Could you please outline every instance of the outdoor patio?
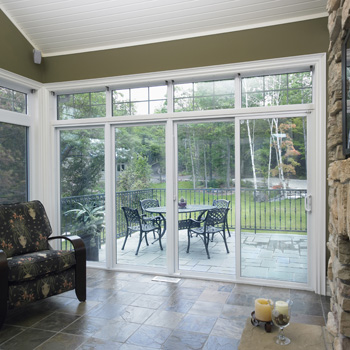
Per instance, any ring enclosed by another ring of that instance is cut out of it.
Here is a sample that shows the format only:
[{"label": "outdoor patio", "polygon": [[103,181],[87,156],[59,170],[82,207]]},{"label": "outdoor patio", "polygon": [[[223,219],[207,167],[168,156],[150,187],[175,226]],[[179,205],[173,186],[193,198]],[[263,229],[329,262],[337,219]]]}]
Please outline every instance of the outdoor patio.
[{"label": "outdoor patio", "polygon": [[[255,277],[303,283],[307,283],[307,236],[294,234],[256,233],[243,232],[242,237],[242,261],[241,265],[243,277]],[[187,244],[187,231],[182,229],[179,233],[179,262],[180,270],[236,275],[235,254],[235,233],[231,230],[231,237],[226,237],[230,253],[228,255],[221,235],[216,235],[213,242],[209,243],[210,260],[207,257],[203,243],[199,237],[191,237],[190,253],[186,254]],[[143,240],[138,256],[134,256],[138,242],[138,234],[134,233],[127,241],[125,249],[121,250],[124,237],[117,240],[117,264],[144,266],[162,268],[166,268],[166,236],[162,238],[163,251],[160,250],[158,242],[151,244],[154,240],[151,233],[149,237],[149,247]],[[105,261],[105,251],[103,245],[100,254],[100,261]]]}]

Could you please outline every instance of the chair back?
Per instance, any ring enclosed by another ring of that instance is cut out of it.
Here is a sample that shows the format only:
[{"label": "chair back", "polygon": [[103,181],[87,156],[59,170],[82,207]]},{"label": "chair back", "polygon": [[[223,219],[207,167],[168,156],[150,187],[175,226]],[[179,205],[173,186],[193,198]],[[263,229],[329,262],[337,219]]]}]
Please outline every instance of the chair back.
[{"label": "chair back", "polygon": [[207,213],[205,220],[205,226],[216,226],[222,224],[226,223],[225,222],[228,209],[226,208],[216,208],[214,209],[208,210]]},{"label": "chair back", "polygon": [[216,199],[218,200],[213,200],[213,206],[214,206],[218,208],[229,208],[230,202],[229,200],[221,199]]},{"label": "chair back", "polygon": [[159,203],[158,199],[142,199],[144,200],[140,200],[140,205],[143,213],[144,211],[145,213],[145,209],[153,207],[159,207]]},{"label": "chair back", "polygon": [[49,249],[48,238],[52,233],[52,229],[44,207],[40,201],[35,200],[29,202],[10,204],[4,204],[0,205],[0,247],[5,253],[7,258],[18,255],[40,251]]},{"label": "chair back", "polygon": [[141,221],[139,213],[137,209],[135,209],[127,207],[122,207],[126,220],[127,224],[127,228],[128,227],[136,226],[141,227]]}]

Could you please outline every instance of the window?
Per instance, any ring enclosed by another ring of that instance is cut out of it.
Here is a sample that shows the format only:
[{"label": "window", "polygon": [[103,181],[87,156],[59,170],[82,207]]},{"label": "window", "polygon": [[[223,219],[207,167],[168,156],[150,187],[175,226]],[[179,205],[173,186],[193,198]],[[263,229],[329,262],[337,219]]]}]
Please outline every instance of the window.
[{"label": "window", "polygon": [[98,118],[106,116],[106,96],[105,92],[86,92],[88,93],[67,94],[59,95],[57,96],[58,114],[58,119],[61,120],[77,119],[90,118]]},{"label": "window", "polygon": [[27,112],[27,95],[24,93],[4,87],[0,87],[0,108],[5,110],[12,111],[24,114],[28,113]]},{"label": "window", "polygon": [[135,88],[116,90],[113,91],[113,116],[134,115],[165,113],[167,112],[167,85],[158,86]]},{"label": "window", "polygon": [[284,105],[299,104],[312,103],[312,72],[303,72],[301,73],[293,73],[244,78],[242,80],[242,107],[252,107],[271,106]]},{"label": "window", "polygon": [[9,203],[22,202],[28,200],[27,171],[27,127],[9,124],[0,122],[0,191],[0,203]]},{"label": "window", "polygon": [[231,80],[211,81],[181,84],[174,84],[174,112],[192,111],[216,109],[221,109],[234,108],[235,104],[234,91],[234,81],[232,78]]}]

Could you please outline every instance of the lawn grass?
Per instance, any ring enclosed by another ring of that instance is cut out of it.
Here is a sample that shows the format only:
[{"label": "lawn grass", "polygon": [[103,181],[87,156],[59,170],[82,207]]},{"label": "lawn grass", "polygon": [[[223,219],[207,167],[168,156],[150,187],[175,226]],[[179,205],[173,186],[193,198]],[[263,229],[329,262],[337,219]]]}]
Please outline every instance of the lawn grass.
[{"label": "lawn grass", "polygon": [[[285,232],[302,235],[306,235],[307,219],[306,213],[304,207],[304,199],[302,198],[275,200],[277,201],[265,201],[259,202],[254,200],[253,191],[245,191],[241,193],[241,228],[246,232],[255,232],[255,225],[258,232],[285,233]],[[214,199],[225,199],[230,201],[230,209],[228,213],[228,222],[230,227],[235,227],[235,196],[234,189],[214,192],[210,189],[199,189],[193,190],[191,181],[178,181],[179,197],[184,197],[189,204],[212,204]],[[165,189],[165,182],[158,184],[152,184],[152,187],[159,189]]]}]

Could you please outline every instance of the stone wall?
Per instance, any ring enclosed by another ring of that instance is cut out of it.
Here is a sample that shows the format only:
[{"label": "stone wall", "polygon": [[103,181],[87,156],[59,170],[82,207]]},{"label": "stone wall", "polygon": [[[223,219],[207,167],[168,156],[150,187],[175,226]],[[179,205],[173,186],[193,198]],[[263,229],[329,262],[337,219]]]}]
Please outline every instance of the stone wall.
[{"label": "stone wall", "polygon": [[328,0],[327,9],[329,14],[328,25],[330,39],[328,64],[329,64],[328,90],[329,94],[329,109],[327,125],[328,129],[327,150],[329,163],[328,176],[329,195],[328,199],[329,207],[329,237],[327,245],[330,253],[328,265],[328,279],[331,291],[331,311],[328,315],[327,329],[334,337],[333,346],[335,350],[341,350],[350,349],[350,221],[350,158],[345,159],[342,152],[342,119],[341,46],[345,36],[346,30],[350,28],[350,0]]}]

